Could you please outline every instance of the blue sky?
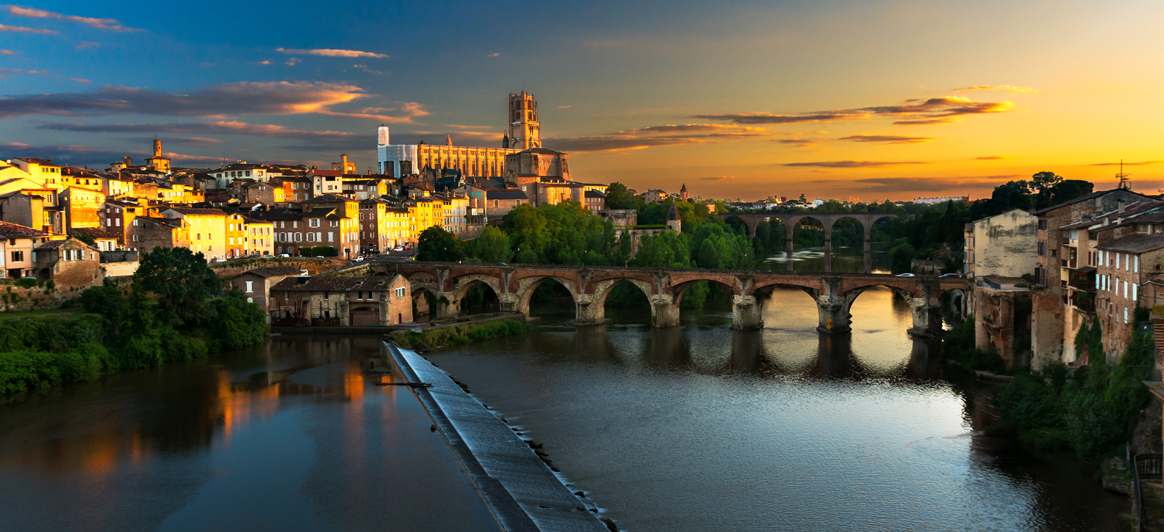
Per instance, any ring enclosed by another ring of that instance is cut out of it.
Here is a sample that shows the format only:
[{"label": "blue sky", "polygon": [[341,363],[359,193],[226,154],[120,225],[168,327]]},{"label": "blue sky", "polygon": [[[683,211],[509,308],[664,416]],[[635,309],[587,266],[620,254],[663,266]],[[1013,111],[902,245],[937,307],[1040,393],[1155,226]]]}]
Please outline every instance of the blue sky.
[{"label": "blue sky", "polygon": [[1141,1],[1103,3],[1018,1],[1006,2],[642,2],[536,3],[376,2],[328,6],[317,2],[229,3],[43,2],[0,6],[0,158],[35,156],[103,168],[123,154],[141,158],[156,135],[179,165],[208,166],[227,161],[328,163],[349,152],[363,171],[374,164],[375,126],[391,125],[394,142],[442,142],[447,134],[459,145],[497,146],[504,126],[507,93],[528,90],[538,98],[546,147],[569,151],[575,179],[674,189],[685,182],[695,194],[720,197],[823,196],[872,200],[941,194],[985,194],[995,184],[1045,170],[1106,185],[1114,171],[1108,164],[1126,158],[1142,188],[1164,186],[1160,174],[1164,39],[1153,21],[1164,20],[1164,3]]}]

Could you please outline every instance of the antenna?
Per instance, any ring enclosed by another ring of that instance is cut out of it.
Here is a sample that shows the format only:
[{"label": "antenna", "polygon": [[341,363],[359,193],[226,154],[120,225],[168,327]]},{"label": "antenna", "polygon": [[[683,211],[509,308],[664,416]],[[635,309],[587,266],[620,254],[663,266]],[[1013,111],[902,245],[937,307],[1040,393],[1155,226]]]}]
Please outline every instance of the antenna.
[{"label": "antenna", "polygon": [[1129,190],[1129,182],[1128,180],[1129,174],[1124,173],[1123,168],[1123,161],[1121,158],[1120,165],[1120,171],[1115,175],[1119,180],[1118,189]]}]

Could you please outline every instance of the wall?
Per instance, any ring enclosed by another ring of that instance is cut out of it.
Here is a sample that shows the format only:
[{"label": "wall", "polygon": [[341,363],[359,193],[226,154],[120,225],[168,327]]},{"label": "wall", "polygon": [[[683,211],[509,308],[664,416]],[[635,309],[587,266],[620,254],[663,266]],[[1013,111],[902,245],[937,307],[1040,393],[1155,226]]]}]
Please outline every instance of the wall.
[{"label": "wall", "polygon": [[973,222],[973,275],[978,277],[990,275],[997,275],[1007,277],[1020,277],[1025,274],[1034,274],[1034,260],[1037,249],[1037,218],[1026,211],[1015,210],[1009,212],[986,218]]}]

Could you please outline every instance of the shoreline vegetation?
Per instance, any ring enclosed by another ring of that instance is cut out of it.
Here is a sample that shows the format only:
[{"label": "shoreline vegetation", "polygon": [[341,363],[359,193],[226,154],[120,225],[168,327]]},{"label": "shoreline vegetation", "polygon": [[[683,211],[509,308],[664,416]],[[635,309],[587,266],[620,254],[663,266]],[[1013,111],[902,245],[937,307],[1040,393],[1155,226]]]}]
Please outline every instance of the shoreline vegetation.
[{"label": "shoreline vegetation", "polygon": [[255,305],[247,302],[237,289],[221,297],[223,284],[209,268],[201,254],[196,255],[184,248],[160,248],[144,256],[128,290],[112,282],[83,290],[80,300],[85,312],[65,316],[23,317],[0,321],[0,401],[10,400],[29,392],[45,392],[65,384],[93,381],[118,372],[158,367],[167,362],[200,358],[212,353],[243,348],[261,342],[267,332],[266,315]]},{"label": "shoreline vegetation", "polygon": [[[986,353],[974,347],[974,328],[972,316],[946,333],[942,340],[941,353],[951,365],[970,372],[981,370],[1012,377],[1009,381],[993,386],[992,402],[1000,420],[986,431],[989,436],[1014,437],[1038,451],[1068,451],[1085,461],[1097,463],[1108,457],[1123,456],[1128,442],[1160,449],[1162,437],[1158,428],[1147,431],[1137,430],[1141,411],[1151,404],[1151,396],[1143,382],[1151,379],[1154,365],[1155,339],[1150,329],[1140,326],[1135,328],[1131,341],[1122,356],[1113,364],[1108,363],[1102,349],[1102,333],[1097,321],[1083,327],[1078,336],[1078,353],[1089,353],[1090,364],[1072,369],[1059,362],[1049,364],[1037,371],[1029,368],[1006,370],[1001,357],[992,349]],[[1149,317],[1146,309],[1136,309],[1136,323],[1145,323]],[[1143,433],[1146,441],[1140,441],[1139,433]]]},{"label": "shoreline vegetation", "polygon": [[469,342],[504,336],[516,336],[525,334],[531,331],[531,327],[519,320],[507,320],[449,326],[423,330],[419,332],[409,332],[393,334],[390,338],[401,347],[414,350],[419,349],[430,349],[447,346],[464,344]]}]

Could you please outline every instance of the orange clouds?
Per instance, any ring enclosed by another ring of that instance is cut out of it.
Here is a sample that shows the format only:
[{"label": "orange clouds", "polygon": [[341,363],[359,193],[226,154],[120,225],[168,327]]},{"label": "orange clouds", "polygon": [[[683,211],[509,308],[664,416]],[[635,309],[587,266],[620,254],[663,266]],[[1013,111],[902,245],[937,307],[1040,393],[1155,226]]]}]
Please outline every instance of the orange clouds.
[{"label": "orange clouds", "polygon": [[276,51],[282,53],[292,55],[311,55],[327,57],[360,58],[360,57],[375,58],[388,58],[389,56],[385,54],[354,50],[332,49],[293,49],[277,48]]},{"label": "orange clouds", "polygon": [[55,19],[84,24],[95,28],[120,32],[141,31],[140,29],[125,27],[118,21],[114,19],[104,18],[95,18],[66,15],[61,14],[38,9],[25,8],[9,5],[6,8],[10,15],[44,19]]},{"label": "orange clouds", "polygon": [[1009,112],[1014,105],[1010,102],[992,102],[978,101],[958,96],[948,96],[923,100],[910,99],[899,105],[866,107],[860,108],[822,111],[794,114],[779,114],[758,112],[690,115],[690,118],[729,122],[744,125],[812,123],[892,118],[897,125],[920,125],[950,123],[964,116]]},{"label": "orange clouds", "polygon": [[786,163],[781,166],[790,167],[808,167],[831,168],[846,168],[850,169],[859,168],[877,168],[907,165],[928,164],[928,162],[922,161],[865,161],[843,160],[841,161],[805,162],[791,163]]},{"label": "orange clouds", "polygon": [[18,32],[38,34],[58,35],[59,32],[51,30],[18,26],[11,26],[0,24],[0,32]]},{"label": "orange clouds", "polygon": [[846,140],[855,142],[872,143],[907,144],[912,144],[925,143],[934,140],[930,137],[896,135],[869,135],[859,134],[841,138],[838,140]]},{"label": "orange clouds", "polygon": [[990,86],[984,85],[973,86],[953,89],[954,92],[979,91],[1003,91],[1015,93],[1034,93],[1038,92],[1037,89],[1029,88],[1017,87],[1009,85],[994,85]]}]

